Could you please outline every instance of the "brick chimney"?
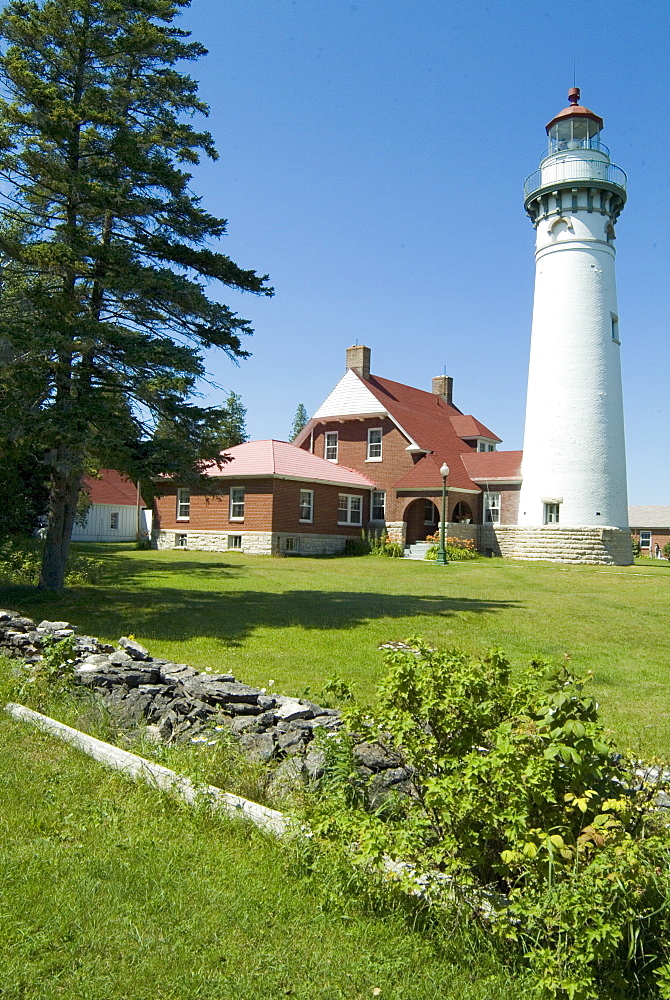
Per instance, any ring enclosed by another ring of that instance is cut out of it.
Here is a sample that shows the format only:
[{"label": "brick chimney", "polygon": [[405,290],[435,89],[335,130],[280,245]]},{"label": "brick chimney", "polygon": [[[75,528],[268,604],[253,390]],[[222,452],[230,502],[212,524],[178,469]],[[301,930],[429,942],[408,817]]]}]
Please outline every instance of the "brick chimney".
[{"label": "brick chimney", "polygon": [[346,370],[352,370],[362,378],[367,380],[370,376],[370,367],[371,351],[368,347],[361,345],[357,345],[348,348],[346,352]]},{"label": "brick chimney", "polygon": [[432,378],[432,393],[442,397],[447,404],[452,405],[453,378],[445,375]]}]

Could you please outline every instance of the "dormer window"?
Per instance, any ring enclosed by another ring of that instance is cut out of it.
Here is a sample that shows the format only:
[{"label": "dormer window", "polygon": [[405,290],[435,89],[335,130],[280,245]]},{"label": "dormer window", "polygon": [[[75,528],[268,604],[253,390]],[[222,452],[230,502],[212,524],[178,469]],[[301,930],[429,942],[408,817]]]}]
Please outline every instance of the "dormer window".
[{"label": "dormer window", "polygon": [[491,452],[496,450],[496,446],[494,443],[480,439],[478,439],[477,446],[477,452]]}]

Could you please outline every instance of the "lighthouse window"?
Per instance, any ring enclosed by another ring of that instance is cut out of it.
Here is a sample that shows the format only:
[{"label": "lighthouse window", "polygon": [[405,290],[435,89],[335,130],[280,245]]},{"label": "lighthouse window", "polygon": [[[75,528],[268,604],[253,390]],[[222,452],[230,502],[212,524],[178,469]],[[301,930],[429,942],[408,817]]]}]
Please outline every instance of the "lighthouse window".
[{"label": "lighthouse window", "polygon": [[617,343],[620,343],[619,336],[619,326],[618,317],[612,314],[611,319],[612,340]]},{"label": "lighthouse window", "polygon": [[559,524],[559,516],[560,504],[556,503],[544,503],[544,524]]}]

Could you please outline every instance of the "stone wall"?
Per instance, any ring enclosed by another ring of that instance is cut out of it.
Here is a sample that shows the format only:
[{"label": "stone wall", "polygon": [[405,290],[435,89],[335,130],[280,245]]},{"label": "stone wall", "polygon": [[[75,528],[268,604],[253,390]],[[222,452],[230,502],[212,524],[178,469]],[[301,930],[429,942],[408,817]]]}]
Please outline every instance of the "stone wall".
[{"label": "stone wall", "polygon": [[630,531],[611,527],[597,528],[572,528],[556,526],[529,527],[513,526],[495,526],[479,525],[477,547],[482,552],[519,560],[543,560],[568,563],[614,565],[633,565],[632,547]]},{"label": "stone wall", "polygon": [[[162,549],[184,548],[197,551],[236,552],[263,555],[302,555],[309,556],[338,554],[344,551],[347,538],[356,536],[329,535],[303,532],[293,534],[265,531],[231,530],[221,531],[197,531],[185,529],[155,530],[152,535],[153,548]],[[176,535],[186,535],[186,546],[174,544]],[[239,536],[241,540],[241,547],[229,545],[229,536],[235,537]],[[292,539],[287,546],[287,538]]]}]

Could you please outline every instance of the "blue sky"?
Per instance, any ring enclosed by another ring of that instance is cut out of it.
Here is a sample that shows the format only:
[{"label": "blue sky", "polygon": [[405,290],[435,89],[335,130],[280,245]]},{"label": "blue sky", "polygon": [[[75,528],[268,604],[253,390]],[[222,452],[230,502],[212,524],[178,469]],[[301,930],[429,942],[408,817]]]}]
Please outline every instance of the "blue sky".
[{"label": "blue sky", "polygon": [[629,200],[617,228],[617,275],[631,503],[670,504],[669,183],[670,4],[666,2],[460,2],[417,0],[194,0],[180,21],[210,52],[190,69],[211,109],[209,121],[221,158],[197,168],[194,185],[208,209],[229,219],[229,234],[220,247],[239,264],[270,275],[277,294],[270,300],[226,291],[219,296],[253,324],[252,357],[236,368],[223,356],[209,355],[207,366],[224,391],[204,389],[210,402],[219,403],[232,388],[243,397],[250,436],[286,439],[299,402],[313,413],[343,372],[345,348],[358,341],[371,347],[374,373],[429,389],[432,376],[446,372],[454,377],[454,404],[491,426],[509,450],[522,447],[534,274],[533,229],[523,210],[522,180],[536,168],[545,143],[544,124],[566,105],[574,65],[583,103],[605,118],[604,140],[629,178]]}]

